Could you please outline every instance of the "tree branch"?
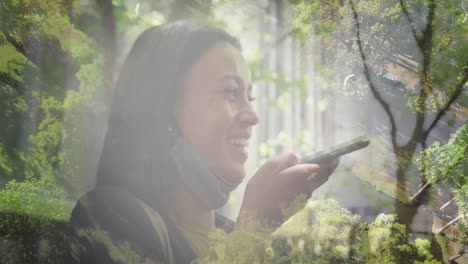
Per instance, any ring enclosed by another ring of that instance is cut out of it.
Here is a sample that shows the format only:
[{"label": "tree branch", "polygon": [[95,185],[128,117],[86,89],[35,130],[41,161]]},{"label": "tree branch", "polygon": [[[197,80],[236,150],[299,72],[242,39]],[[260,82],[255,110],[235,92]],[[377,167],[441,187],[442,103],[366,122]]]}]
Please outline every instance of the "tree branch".
[{"label": "tree branch", "polygon": [[433,128],[435,127],[440,120],[446,113],[452,104],[459,98],[462,93],[464,89],[464,87],[468,80],[468,61],[466,61],[465,64],[464,70],[463,77],[459,83],[458,84],[455,91],[452,95],[449,100],[446,104],[437,114],[435,118],[431,124],[425,131],[422,140],[423,145],[424,147],[428,136]]},{"label": "tree branch", "polygon": [[417,34],[415,26],[414,28],[414,23],[411,17],[410,16],[408,11],[406,7],[406,2],[405,4],[404,0],[401,0],[399,1],[403,11],[409,23],[413,36],[414,37],[419,48],[422,49],[421,43],[421,39]]},{"label": "tree branch", "polygon": [[427,45],[427,40],[432,38],[433,28],[433,23],[435,18],[435,14],[436,4],[435,0],[429,0],[429,7],[428,16],[425,27],[423,31],[423,35],[420,40],[422,46]]},{"label": "tree branch", "polygon": [[[410,140],[407,144],[407,146],[411,146],[418,142],[423,143],[424,133],[424,125],[426,118],[426,114],[425,110],[427,98],[428,95],[433,93],[433,86],[432,81],[430,75],[431,66],[432,62],[433,36],[433,26],[435,18],[435,14],[436,4],[434,0],[429,0],[429,7],[428,16],[421,40],[420,44],[422,55],[423,53],[422,72],[420,76],[421,87],[417,101],[420,109],[417,113],[416,124],[415,128]],[[424,148],[426,144],[422,144]]]},{"label": "tree branch", "polygon": [[429,76],[432,56],[433,40],[433,26],[435,18],[435,14],[436,4],[434,0],[429,0],[429,7],[428,16],[421,40],[420,46],[422,50],[424,60],[423,63],[423,70],[422,74],[423,80],[421,92],[422,96],[426,96],[428,93],[432,93],[432,82],[429,82]]},{"label": "tree branch", "polygon": [[360,54],[364,69],[364,74],[369,85],[370,90],[375,98],[380,104],[388,116],[390,120],[391,128],[391,139],[394,150],[399,150],[400,146],[399,147],[396,138],[396,123],[394,119],[393,113],[391,112],[390,105],[385,101],[377,90],[375,86],[370,77],[370,70],[367,64],[367,60],[363,50],[360,31],[360,26],[358,21],[358,17],[353,1],[349,0],[353,14],[354,19],[356,28],[356,32],[357,42]]}]

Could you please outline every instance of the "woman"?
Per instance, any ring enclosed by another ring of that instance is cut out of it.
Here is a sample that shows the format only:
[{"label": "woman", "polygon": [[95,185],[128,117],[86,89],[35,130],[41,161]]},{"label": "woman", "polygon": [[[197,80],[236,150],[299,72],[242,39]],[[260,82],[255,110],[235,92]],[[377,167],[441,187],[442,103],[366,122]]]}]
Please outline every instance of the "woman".
[{"label": "woman", "polygon": [[125,263],[142,260],[167,263],[189,263],[197,257],[208,253],[208,233],[216,227],[223,228],[227,231],[247,225],[252,216],[274,228],[283,221],[281,206],[291,204],[300,194],[310,197],[312,191],[325,182],[337,163],[325,165],[302,164],[296,155],[289,153],[270,160],[249,180],[236,226],[221,216],[215,216],[214,211],[226,203],[230,194],[242,181],[245,176],[244,164],[247,158],[246,150],[252,129],[260,120],[250,104],[254,99],[247,65],[241,54],[241,47],[236,39],[219,29],[189,21],[180,21],[147,29],[136,41],[124,65],[116,87],[108,129],[99,168],[96,188],[79,200],[70,219],[75,245],[72,254],[74,259],[84,263]]}]

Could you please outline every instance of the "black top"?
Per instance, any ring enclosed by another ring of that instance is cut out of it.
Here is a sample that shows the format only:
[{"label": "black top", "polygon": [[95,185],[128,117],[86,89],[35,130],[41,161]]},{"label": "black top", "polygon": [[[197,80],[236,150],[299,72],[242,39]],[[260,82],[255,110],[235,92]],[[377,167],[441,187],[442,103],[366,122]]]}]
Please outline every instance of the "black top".
[{"label": "black top", "polygon": [[[70,240],[72,250],[67,255],[66,263],[141,263],[151,260],[155,263],[169,263],[164,254],[162,243],[150,219],[136,197],[125,189],[110,186],[96,188],[81,198],[76,205],[71,215],[69,229],[67,230]],[[197,257],[182,235],[180,231],[169,219],[162,216],[166,225],[173,254],[177,264],[189,263]],[[215,220],[216,226],[230,232],[234,226],[232,221],[220,215],[216,215]]]}]

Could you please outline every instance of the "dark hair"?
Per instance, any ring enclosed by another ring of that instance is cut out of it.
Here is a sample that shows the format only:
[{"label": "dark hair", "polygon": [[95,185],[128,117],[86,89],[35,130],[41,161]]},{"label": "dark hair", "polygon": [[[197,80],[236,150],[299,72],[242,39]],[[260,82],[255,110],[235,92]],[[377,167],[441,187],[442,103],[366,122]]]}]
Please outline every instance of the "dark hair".
[{"label": "dark hair", "polygon": [[176,176],[169,155],[173,140],[167,128],[174,123],[174,110],[179,85],[184,75],[201,54],[215,44],[225,42],[241,49],[239,42],[221,29],[191,21],[178,21],[171,23],[149,28],[138,37],[131,50],[122,69],[115,89],[106,137],[99,165],[97,180],[97,185],[117,185],[133,193],[139,198],[149,203],[154,207],[159,208],[158,204],[163,202],[164,191],[167,191],[167,185],[170,178]]}]

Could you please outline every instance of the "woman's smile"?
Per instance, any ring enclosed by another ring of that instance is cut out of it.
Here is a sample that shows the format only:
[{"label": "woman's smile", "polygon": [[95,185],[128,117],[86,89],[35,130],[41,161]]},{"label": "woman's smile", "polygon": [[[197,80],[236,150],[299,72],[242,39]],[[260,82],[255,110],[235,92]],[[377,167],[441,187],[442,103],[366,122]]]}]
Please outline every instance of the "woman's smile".
[{"label": "woman's smile", "polygon": [[250,134],[246,133],[245,134],[241,134],[237,135],[229,136],[226,138],[226,143],[230,146],[232,154],[235,160],[243,164],[244,164],[248,157],[247,149],[249,144]]}]

